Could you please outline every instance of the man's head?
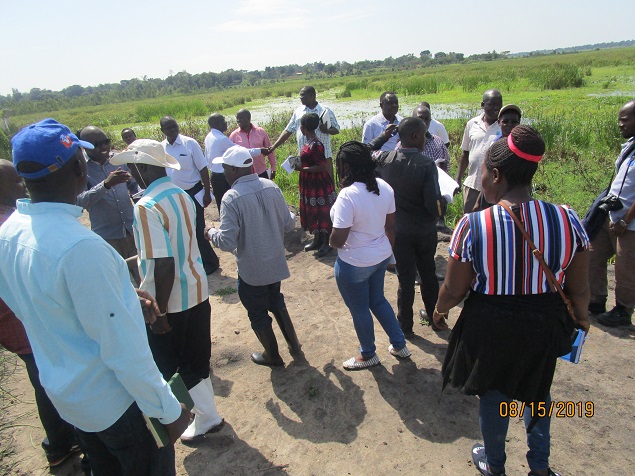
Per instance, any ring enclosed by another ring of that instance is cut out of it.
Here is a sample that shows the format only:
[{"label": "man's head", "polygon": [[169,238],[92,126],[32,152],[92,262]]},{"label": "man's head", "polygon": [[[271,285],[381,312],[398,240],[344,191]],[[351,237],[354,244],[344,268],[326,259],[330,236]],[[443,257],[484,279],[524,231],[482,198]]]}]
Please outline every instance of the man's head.
[{"label": "man's head", "polygon": [[223,156],[213,159],[212,164],[222,164],[225,176],[229,184],[231,185],[239,178],[252,173],[253,158],[248,150],[241,146],[236,145],[227,149],[223,155]]},{"label": "man's head", "polygon": [[484,111],[485,116],[489,123],[491,124],[497,120],[499,111],[501,110],[503,100],[502,95],[499,90],[494,89],[486,91],[483,95],[483,99],[481,105]]},{"label": "man's head", "polygon": [[91,150],[87,149],[86,153],[90,159],[102,164],[106,162],[110,155],[111,145],[111,141],[110,139],[103,130],[95,126],[87,126],[80,130],[80,139],[90,143],[95,147]]},{"label": "man's head", "polygon": [[304,86],[300,91],[300,99],[302,104],[311,108],[315,107],[316,102],[316,89],[312,86]]},{"label": "man's head", "polygon": [[111,160],[111,164],[116,165],[120,165],[127,164],[129,170],[134,179],[145,188],[154,181],[162,177],[166,176],[165,168],[180,169],[180,165],[178,161],[166,152],[163,146],[160,142],[149,139],[139,139],[130,144],[126,150],[114,156]]},{"label": "man's head", "polygon": [[227,123],[223,115],[216,113],[214,113],[209,116],[208,121],[208,126],[212,129],[216,129],[223,133],[227,130]]},{"label": "man's head", "polygon": [[498,117],[498,123],[501,128],[501,133],[502,137],[507,137],[511,132],[514,128],[520,124],[521,116],[521,111],[519,107],[512,104],[504,106],[499,112]]},{"label": "man's head", "polygon": [[421,105],[414,109],[412,116],[417,117],[422,120],[425,124],[427,129],[429,129],[431,121],[431,113],[429,108],[422,103]]},{"label": "man's head", "polygon": [[425,101],[422,101],[420,104],[420,105],[425,107],[429,109],[430,111],[431,109],[431,107],[429,103]]},{"label": "man's head", "polygon": [[619,128],[621,133],[624,138],[629,139],[635,136],[635,100],[633,100],[628,102],[620,109],[618,118],[618,122]]},{"label": "man's head", "polygon": [[403,148],[415,148],[421,150],[423,150],[427,128],[423,120],[417,117],[408,117],[401,121],[398,127],[399,134]]},{"label": "man's head", "polygon": [[169,143],[172,144],[176,139],[179,134],[179,127],[176,121],[173,117],[169,116],[164,116],[160,121],[160,127],[162,132],[166,137]]},{"label": "man's head", "polygon": [[392,122],[394,119],[399,109],[399,104],[397,96],[394,92],[388,91],[382,93],[380,97],[380,106],[382,113],[386,119]]},{"label": "man's head", "polygon": [[88,150],[94,148],[91,143],[78,139],[67,126],[63,125],[52,119],[46,119],[26,127],[16,134],[12,139],[12,149],[13,163],[19,175],[25,179],[26,185],[33,202],[58,202],[74,204],[78,194],[85,190],[87,180],[86,164],[82,150],[80,146]]},{"label": "man's head", "polygon": [[121,136],[123,141],[128,145],[129,145],[137,139],[136,134],[131,128],[124,128],[121,132]]},{"label": "man's head", "polygon": [[18,174],[12,162],[4,159],[0,159],[0,204],[12,207],[15,207],[16,200],[27,196],[26,191],[26,187],[23,179]]},{"label": "man's head", "polygon": [[241,130],[249,132],[251,129],[251,114],[249,110],[245,109],[240,109],[236,114],[236,120]]}]

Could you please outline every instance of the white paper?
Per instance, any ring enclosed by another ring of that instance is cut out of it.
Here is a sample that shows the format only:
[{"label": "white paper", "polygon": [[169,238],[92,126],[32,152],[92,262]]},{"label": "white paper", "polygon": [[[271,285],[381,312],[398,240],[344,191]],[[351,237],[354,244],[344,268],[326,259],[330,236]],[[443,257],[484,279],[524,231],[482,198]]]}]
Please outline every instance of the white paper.
[{"label": "white paper", "polygon": [[459,186],[457,182],[443,170],[437,167],[439,188],[442,196],[448,203],[453,203],[454,193]]},{"label": "white paper", "polygon": [[295,161],[293,156],[289,156],[281,165],[281,166],[286,172],[290,174],[294,172],[295,170],[294,166],[292,163],[292,159],[294,163]]},{"label": "white paper", "polygon": [[328,109],[324,109],[324,110],[321,115],[320,118],[321,123],[326,125],[327,129],[330,129],[331,125],[330,124],[330,115]]},{"label": "white paper", "polygon": [[[203,198],[205,193],[205,189],[204,188],[197,192],[194,197],[196,200],[201,206],[201,207],[205,207],[205,205],[203,203]],[[213,200],[215,199],[214,195],[210,192],[211,196],[211,199]]]}]

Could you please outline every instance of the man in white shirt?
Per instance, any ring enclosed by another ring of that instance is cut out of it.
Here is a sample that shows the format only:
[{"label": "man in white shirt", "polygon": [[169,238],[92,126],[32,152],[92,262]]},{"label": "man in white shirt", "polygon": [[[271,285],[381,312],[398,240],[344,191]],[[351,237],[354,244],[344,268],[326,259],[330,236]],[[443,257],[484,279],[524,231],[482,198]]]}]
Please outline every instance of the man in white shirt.
[{"label": "man in white shirt", "polygon": [[296,133],[296,137],[298,145],[298,156],[303,146],[307,143],[307,140],[300,130],[300,120],[305,114],[312,113],[316,113],[320,118],[320,124],[316,132],[317,137],[324,146],[325,152],[325,156],[328,166],[327,170],[333,178],[332,148],[331,150],[330,136],[340,133],[340,127],[333,112],[329,108],[325,107],[317,102],[315,88],[311,86],[305,86],[300,91],[300,98],[302,106],[296,109],[285,129],[280,135],[273,145],[264,151],[263,154],[267,155],[274,151],[277,147],[285,143],[292,134]]},{"label": "man in white shirt", "polygon": [[397,131],[397,127],[403,118],[398,114],[399,106],[398,97],[394,92],[388,91],[381,94],[380,99],[380,104],[381,112],[376,115],[364,124],[362,134],[362,142],[367,144],[384,132],[386,129],[391,128],[393,132],[392,137],[382,146],[380,150],[385,151],[394,151],[399,140]]},{"label": "man in white shirt", "polygon": [[161,130],[166,137],[162,142],[167,153],[176,158],[180,165],[180,170],[169,169],[169,175],[175,185],[183,189],[194,200],[196,208],[196,237],[206,274],[212,274],[219,266],[219,260],[209,243],[204,237],[205,229],[204,210],[211,202],[210,179],[206,159],[198,142],[194,139],[180,134],[178,124],[172,116],[165,116],[160,121]]},{"label": "man in white shirt", "polygon": [[491,89],[484,93],[482,102],[483,114],[469,120],[465,128],[462,144],[462,153],[456,178],[457,183],[461,183],[465,170],[468,169],[468,175],[463,185],[464,213],[473,212],[481,189],[481,165],[492,143],[501,136],[501,130],[498,121],[498,114],[502,106],[502,94],[497,89]]},{"label": "man in white shirt", "polygon": [[[444,125],[440,122],[433,118],[430,120],[430,124],[428,128],[428,132],[433,135],[435,135],[442,139],[445,145],[445,146],[449,148],[450,143],[448,134],[446,129]],[[431,108],[429,102],[423,101],[419,105],[428,108],[431,113]]]}]

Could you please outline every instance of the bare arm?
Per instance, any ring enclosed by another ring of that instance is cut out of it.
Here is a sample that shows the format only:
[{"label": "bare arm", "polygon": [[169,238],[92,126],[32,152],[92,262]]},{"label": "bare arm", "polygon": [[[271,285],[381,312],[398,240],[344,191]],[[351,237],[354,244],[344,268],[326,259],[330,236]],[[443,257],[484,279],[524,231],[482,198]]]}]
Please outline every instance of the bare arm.
[{"label": "bare arm", "polygon": [[467,151],[463,150],[460,158],[458,166],[458,170],[456,178],[456,182],[460,184],[461,184],[462,179],[466,169],[467,169],[469,162],[469,151]]},{"label": "bare arm", "polygon": [[433,321],[436,327],[443,329],[448,328],[444,318],[440,316],[439,312],[444,314],[461,302],[467,293],[474,277],[474,270],[471,262],[461,262],[449,256],[446,276],[444,281],[440,288],[437,304],[433,317]]},{"label": "bare arm", "polygon": [[283,144],[291,137],[292,133],[286,130],[284,131],[283,131],[275,142],[269,149],[271,152],[281,145]]},{"label": "bare arm", "polygon": [[207,167],[203,167],[200,171],[201,181],[204,187],[205,192],[203,199],[203,206],[206,207],[211,203],[211,192],[210,179],[209,172]]},{"label": "bare arm", "polygon": [[[617,236],[622,236],[627,229],[630,223],[635,217],[635,201],[629,209],[626,214],[622,217],[621,221],[618,221],[614,223],[610,221],[609,226],[610,230]],[[624,225],[620,222],[623,221]]]},{"label": "bare arm", "polygon": [[570,299],[575,316],[575,319],[578,326],[588,333],[590,325],[588,318],[588,308],[590,297],[588,278],[589,252],[583,251],[575,254],[570,264],[565,271],[565,279],[563,289]]},{"label": "bare arm", "polygon": [[[156,300],[161,313],[167,313],[167,307],[170,295],[174,284],[175,270],[174,258],[170,257],[154,258],[154,273]],[[169,326],[166,315],[162,316],[158,316],[152,327],[153,332],[159,334],[169,331]]]},{"label": "bare arm", "polygon": [[334,248],[342,248],[346,241],[350,232],[350,227],[348,228],[333,228],[330,236],[329,245]]}]

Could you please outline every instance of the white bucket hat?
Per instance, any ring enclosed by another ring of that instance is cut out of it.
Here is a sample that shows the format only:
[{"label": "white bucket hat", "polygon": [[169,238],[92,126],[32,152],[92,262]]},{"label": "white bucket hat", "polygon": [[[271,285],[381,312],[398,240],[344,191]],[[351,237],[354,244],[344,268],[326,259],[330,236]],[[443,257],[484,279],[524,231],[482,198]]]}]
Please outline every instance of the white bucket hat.
[{"label": "white bucket hat", "polygon": [[167,153],[161,143],[157,141],[149,139],[137,139],[129,145],[127,149],[111,158],[110,163],[114,165],[121,165],[130,163],[141,164],[147,164],[155,166],[170,168],[179,170],[181,167],[179,162],[172,156]]}]

